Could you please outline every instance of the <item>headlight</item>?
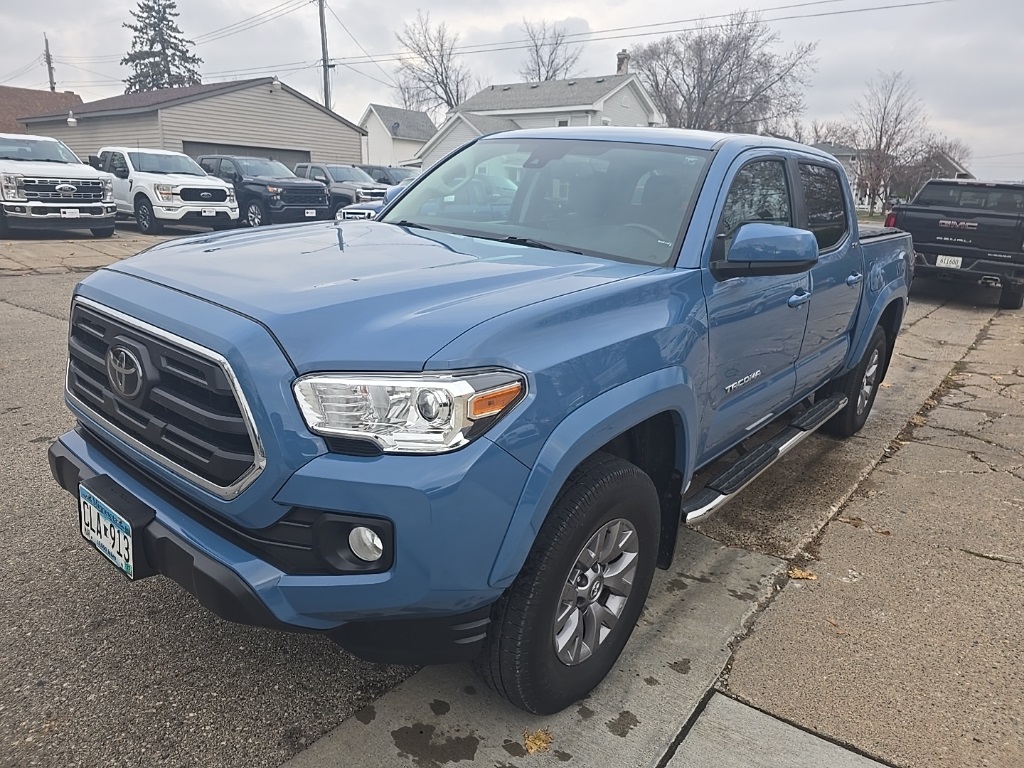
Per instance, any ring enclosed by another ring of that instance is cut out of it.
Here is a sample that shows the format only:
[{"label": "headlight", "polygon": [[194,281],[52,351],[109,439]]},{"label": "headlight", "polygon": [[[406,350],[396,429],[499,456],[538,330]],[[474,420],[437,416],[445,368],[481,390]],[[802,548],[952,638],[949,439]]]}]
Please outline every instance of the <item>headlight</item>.
[{"label": "headlight", "polygon": [[103,202],[113,202],[113,180],[110,178],[103,178]]},{"label": "headlight", "polygon": [[268,193],[272,195],[279,195],[283,191],[281,187],[268,185],[266,188]]},{"label": "headlight", "polygon": [[3,199],[11,201],[27,199],[20,194],[18,187],[19,182],[22,178],[20,174],[2,174],[0,177],[0,195]]},{"label": "headlight", "polygon": [[231,204],[234,204],[236,201],[235,192],[233,187],[228,187],[226,190],[226,201]]},{"label": "headlight", "polygon": [[167,184],[156,184],[154,187],[156,194],[161,201],[171,201],[173,197],[173,185]]},{"label": "headlight", "polygon": [[520,374],[500,369],[490,369],[481,371],[413,374],[314,374],[300,378],[293,385],[294,394],[306,423],[313,432],[325,436],[348,437],[373,441],[387,453],[441,453],[459,448],[479,436],[520,401],[526,392],[526,381]]}]

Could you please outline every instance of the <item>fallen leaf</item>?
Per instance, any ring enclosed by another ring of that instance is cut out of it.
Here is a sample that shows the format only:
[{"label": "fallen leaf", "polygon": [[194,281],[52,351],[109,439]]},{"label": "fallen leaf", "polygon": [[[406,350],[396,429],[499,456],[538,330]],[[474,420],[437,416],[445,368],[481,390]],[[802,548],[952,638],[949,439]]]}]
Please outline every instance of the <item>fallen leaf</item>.
[{"label": "fallen leaf", "polygon": [[838,622],[825,618],[825,621],[833,627],[836,635],[843,635],[847,634],[846,631],[841,628]]},{"label": "fallen leaf", "polygon": [[553,740],[553,735],[546,729],[543,728],[531,733],[528,729],[523,732],[525,750],[529,754],[533,754],[548,751]]},{"label": "fallen leaf", "polygon": [[851,525],[856,528],[860,528],[865,524],[864,520],[858,517],[841,517],[837,519],[841,522]]},{"label": "fallen leaf", "polygon": [[817,580],[817,575],[808,570],[802,569],[794,566],[789,569],[788,574],[790,578],[801,580]]},{"label": "fallen leaf", "polygon": [[887,536],[891,535],[891,531],[886,529],[878,529],[872,528],[873,532],[880,535]]},{"label": "fallen leaf", "polygon": [[923,416],[919,414],[915,414],[910,418],[910,422],[915,425],[919,426],[923,425],[927,423],[927,419]]}]

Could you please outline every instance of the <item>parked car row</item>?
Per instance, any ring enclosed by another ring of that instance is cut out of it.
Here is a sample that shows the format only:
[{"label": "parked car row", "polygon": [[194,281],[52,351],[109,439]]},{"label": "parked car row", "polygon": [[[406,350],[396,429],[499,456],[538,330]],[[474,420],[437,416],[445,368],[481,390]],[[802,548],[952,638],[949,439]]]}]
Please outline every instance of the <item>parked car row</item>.
[{"label": "parked car row", "polygon": [[142,233],[158,234],[165,225],[183,224],[223,229],[239,225],[253,227],[276,223],[335,218],[345,206],[372,203],[379,209],[388,191],[418,173],[413,170],[374,165],[359,166],[336,163],[299,163],[293,171],[278,161],[265,158],[218,154],[192,158],[180,152],[124,146],[103,147],[85,163],[68,147],[54,138],[0,133],[0,233],[9,228],[90,229],[96,237],[111,237],[117,219],[134,219]]}]

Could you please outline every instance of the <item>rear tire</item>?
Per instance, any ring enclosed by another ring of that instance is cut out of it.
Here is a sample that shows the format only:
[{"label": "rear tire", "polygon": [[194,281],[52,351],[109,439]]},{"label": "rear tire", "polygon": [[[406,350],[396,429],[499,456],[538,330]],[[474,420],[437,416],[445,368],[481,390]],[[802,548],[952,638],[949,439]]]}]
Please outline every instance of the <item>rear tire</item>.
[{"label": "rear tire", "polygon": [[141,196],[136,199],[134,207],[135,218],[140,232],[151,235],[159,234],[162,229],[162,223],[156,218],[151,202],[146,198]]},{"label": "rear tire", "polygon": [[650,478],[637,467],[612,455],[599,453],[587,459],[570,475],[549,513],[516,580],[496,604],[484,649],[473,665],[491,688],[520,709],[543,715],[559,712],[592,691],[614,666],[638,620],[651,585],[657,557],[660,527],[660,510],[657,492]]},{"label": "rear tire", "polygon": [[999,305],[1000,309],[1017,310],[1024,308],[1024,289],[1012,290],[1004,287],[1001,292],[1000,296]]},{"label": "rear tire", "polygon": [[825,392],[829,394],[841,393],[846,395],[848,402],[844,409],[822,426],[823,431],[841,437],[849,437],[859,432],[868,418],[880,385],[885,370],[888,345],[886,334],[881,327],[875,327],[866,350],[861,360],[855,368],[845,375],[826,385]]},{"label": "rear tire", "polygon": [[93,228],[90,230],[94,237],[99,238],[108,238],[112,237],[115,231],[114,225],[109,227],[101,228]]}]

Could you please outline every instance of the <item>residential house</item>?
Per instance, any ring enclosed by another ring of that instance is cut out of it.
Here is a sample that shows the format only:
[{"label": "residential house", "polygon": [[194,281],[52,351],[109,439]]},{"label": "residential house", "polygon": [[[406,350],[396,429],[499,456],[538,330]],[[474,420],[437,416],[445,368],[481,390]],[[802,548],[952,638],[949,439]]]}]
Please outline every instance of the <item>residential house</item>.
[{"label": "residential house", "polygon": [[469,98],[452,111],[439,129],[417,154],[417,159],[424,169],[468,141],[489,133],[520,128],[571,126],[651,126],[663,124],[664,119],[636,74],[628,71],[629,55],[623,51],[618,54],[616,74],[596,77],[580,77],[540,82],[527,82],[491,85]]},{"label": "residential house", "polygon": [[79,108],[83,103],[80,96],[70,91],[56,92],[7,86],[0,86],[0,133],[26,133],[26,127],[19,118],[26,115],[56,112],[62,112],[66,117],[68,112]]},{"label": "residential house", "polygon": [[363,140],[363,154],[364,162],[375,165],[398,166],[412,162],[417,153],[435,133],[437,129],[428,115],[424,112],[377,104],[370,104],[358,124],[367,133]]},{"label": "residential house", "polygon": [[31,132],[61,139],[83,158],[106,145],[124,145],[180,151],[195,157],[202,154],[227,153],[274,158],[289,166],[308,161],[354,163],[361,161],[363,129],[275,78],[265,77],[127,94],[82,104],[74,109],[74,120],[69,120],[67,110],[51,110],[20,117]]}]

